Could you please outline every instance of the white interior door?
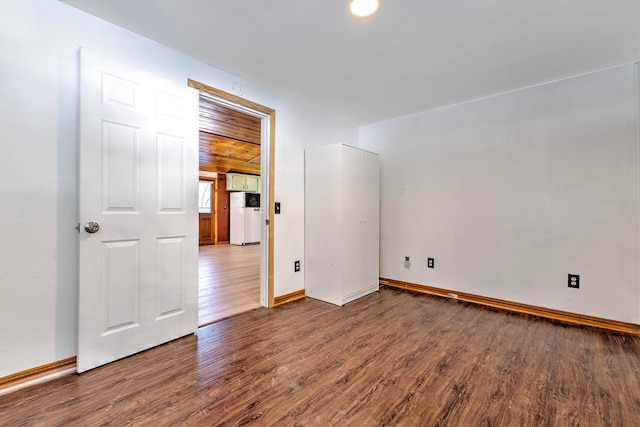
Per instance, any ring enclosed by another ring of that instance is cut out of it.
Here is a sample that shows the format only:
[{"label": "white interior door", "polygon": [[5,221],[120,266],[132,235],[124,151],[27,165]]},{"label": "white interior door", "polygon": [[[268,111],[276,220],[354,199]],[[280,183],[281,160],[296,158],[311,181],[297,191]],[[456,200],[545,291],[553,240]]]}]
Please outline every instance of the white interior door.
[{"label": "white interior door", "polygon": [[[194,332],[197,328],[198,206],[198,94],[196,90],[165,81],[106,59],[83,48],[81,54],[81,72],[79,194],[79,318],[77,370],[81,372]],[[91,226],[84,226],[92,222],[99,224],[99,229],[92,233]]]}]

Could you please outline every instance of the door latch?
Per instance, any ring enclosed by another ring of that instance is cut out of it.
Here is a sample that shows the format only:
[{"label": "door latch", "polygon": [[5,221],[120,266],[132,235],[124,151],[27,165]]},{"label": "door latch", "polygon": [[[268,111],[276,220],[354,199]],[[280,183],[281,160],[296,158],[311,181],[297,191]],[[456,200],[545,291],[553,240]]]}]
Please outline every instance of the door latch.
[{"label": "door latch", "polygon": [[99,232],[100,227],[98,223],[93,221],[85,224],[84,228],[86,232],[91,233],[96,233],[98,230]]}]

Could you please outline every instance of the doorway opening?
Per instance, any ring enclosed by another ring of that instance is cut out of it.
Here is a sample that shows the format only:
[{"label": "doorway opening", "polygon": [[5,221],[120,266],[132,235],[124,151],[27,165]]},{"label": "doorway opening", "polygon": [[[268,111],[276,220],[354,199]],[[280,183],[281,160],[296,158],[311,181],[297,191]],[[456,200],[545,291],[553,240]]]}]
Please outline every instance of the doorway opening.
[{"label": "doorway opening", "polygon": [[[274,307],[273,285],[273,225],[271,220],[274,212],[273,189],[275,118],[275,111],[269,108],[189,79],[188,85],[200,91],[200,205],[199,310],[199,327],[205,326],[228,317],[260,307]],[[248,205],[240,203],[246,199],[250,201]],[[256,196],[260,201],[256,206]]]}]

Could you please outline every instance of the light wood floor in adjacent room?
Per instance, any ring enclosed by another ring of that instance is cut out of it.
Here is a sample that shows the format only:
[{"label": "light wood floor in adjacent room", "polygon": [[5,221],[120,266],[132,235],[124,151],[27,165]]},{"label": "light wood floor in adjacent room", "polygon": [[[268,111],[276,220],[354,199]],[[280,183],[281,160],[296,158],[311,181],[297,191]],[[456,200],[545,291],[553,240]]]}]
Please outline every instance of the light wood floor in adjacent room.
[{"label": "light wood floor in adjacent room", "polygon": [[200,246],[199,255],[199,325],[203,326],[222,319],[261,307],[260,302],[260,245],[249,245],[243,246],[222,244],[218,245]]},{"label": "light wood floor in adjacent room", "polygon": [[273,309],[258,309],[202,328],[195,334],[79,375],[67,377],[0,397],[0,424],[13,426],[34,425],[60,426],[129,425],[160,426],[443,426],[640,426],[640,337],[560,324],[526,315],[508,313],[457,301],[382,287],[380,291],[340,307],[308,298]]}]

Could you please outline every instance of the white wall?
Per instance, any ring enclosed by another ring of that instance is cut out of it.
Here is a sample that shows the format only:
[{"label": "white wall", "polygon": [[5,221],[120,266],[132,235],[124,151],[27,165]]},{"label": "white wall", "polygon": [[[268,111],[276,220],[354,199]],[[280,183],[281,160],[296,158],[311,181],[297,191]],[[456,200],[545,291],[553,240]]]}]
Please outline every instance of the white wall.
[{"label": "white wall", "polygon": [[358,145],[358,132],[356,128],[286,99],[262,88],[53,0],[4,0],[0,19],[0,139],[3,150],[0,160],[0,335],[0,377],[12,373],[75,355],[77,295],[77,234],[75,230],[77,210],[78,47],[82,45],[102,54],[184,84],[190,78],[230,92],[232,81],[240,81],[244,87],[243,97],[276,109],[275,199],[282,202],[282,215],[275,217],[275,294],[280,295],[304,288],[303,273],[293,273],[293,260],[304,258],[303,194],[303,153],[305,147],[341,141]]},{"label": "white wall", "polygon": [[[360,146],[381,154],[381,276],[394,279],[640,324],[637,275],[636,198],[638,191],[637,89],[634,85],[634,65],[628,65],[364,127],[360,131]],[[580,290],[567,288],[567,273],[581,274]],[[436,258],[436,269],[426,269],[426,257]],[[411,269],[403,268],[403,256],[411,256]]]}]

